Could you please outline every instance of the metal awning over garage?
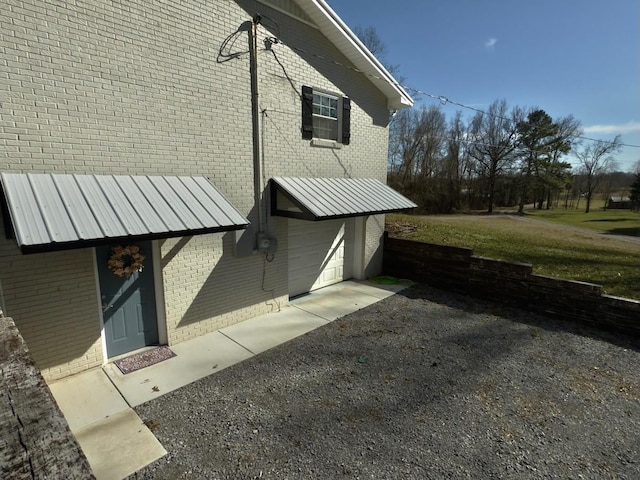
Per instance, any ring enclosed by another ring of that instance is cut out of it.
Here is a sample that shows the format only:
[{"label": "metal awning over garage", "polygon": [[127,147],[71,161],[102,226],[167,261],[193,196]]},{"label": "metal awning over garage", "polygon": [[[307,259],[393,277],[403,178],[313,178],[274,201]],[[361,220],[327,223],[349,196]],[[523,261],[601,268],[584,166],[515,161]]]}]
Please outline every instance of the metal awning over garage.
[{"label": "metal awning over garage", "polygon": [[272,215],[315,221],[378,214],[408,210],[416,207],[417,205],[379,180],[358,178],[305,178],[273,177],[271,181],[271,211]]},{"label": "metal awning over garage", "polygon": [[3,209],[5,227],[8,237],[12,230],[22,253],[29,253],[77,248],[101,244],[123,242],[133,240],[164,238],[245,229],[249,222],[215,187],[207,178],[200,176],[156,176],[2,173],[0,177],[4,196]]}]

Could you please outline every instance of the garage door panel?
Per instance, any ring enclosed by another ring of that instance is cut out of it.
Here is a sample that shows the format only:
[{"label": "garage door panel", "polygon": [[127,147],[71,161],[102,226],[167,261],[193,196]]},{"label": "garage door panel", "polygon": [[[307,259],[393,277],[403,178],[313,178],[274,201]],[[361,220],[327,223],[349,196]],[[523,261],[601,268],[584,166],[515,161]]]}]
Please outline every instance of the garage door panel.
[{"label": "garage door panel", "polygon": [[355,227],[352,219],[317,222],[309,222],[298,220],[289,220],[289,294],[292,296],[304,293],[351,278],[352,273],[354,234]]}]

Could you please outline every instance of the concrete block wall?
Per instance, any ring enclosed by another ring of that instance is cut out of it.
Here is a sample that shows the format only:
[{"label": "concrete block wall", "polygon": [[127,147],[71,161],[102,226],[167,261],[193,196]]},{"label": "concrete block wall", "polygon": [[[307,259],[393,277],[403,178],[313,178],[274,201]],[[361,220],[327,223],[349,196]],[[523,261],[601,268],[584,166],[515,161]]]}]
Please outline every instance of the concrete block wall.
[{"label": "concrete block wall", "polygon": [[604,295],[602,286],[594,284],[534,274],[532,265],[475,256],[471,249],[432,244],[386,236],[385,241],[384,270],[387,274],[422,282],[441,288],[451,289],[473,296],[588,326],[617,332],[629,336],[640,337],[640,301]]},{"label": "concrete block wall", "polygon": [[[277,23],[259,26],[258,61],[263,155],[263,187],[272,175],[385,178],[389,118],[384,97],[356,71],[333,63],[349,64],[317,29],[256,1],[155,0],[105,1],[6,0],[0,14],[0,167],[1,171],[116,174],[206,175],[242,213],[255,220],[251,131],[251,97],[246,24],[258,10]],[[279,240],[279,254],[268,264],[260,254],[241,258],[233,256],[233,233],[161,241],[162,284],[170,345],[271,310],[287,302],[286,220],[267,218],[264,227]],[[48,379],[62,377],[102,363],[100,321],[92,249],[22,256],[11,239],[0,241],[0,275],[8,313],[12,315]],[[351,97],[351,144],[338,149],[317,148],[301,138],[301,85],[311,85]],[[382,217],[372,217],[366,222],[366,271],[369,277],[380,269]],[[283,42],[266,51],[263,39],[278,34]]]}]

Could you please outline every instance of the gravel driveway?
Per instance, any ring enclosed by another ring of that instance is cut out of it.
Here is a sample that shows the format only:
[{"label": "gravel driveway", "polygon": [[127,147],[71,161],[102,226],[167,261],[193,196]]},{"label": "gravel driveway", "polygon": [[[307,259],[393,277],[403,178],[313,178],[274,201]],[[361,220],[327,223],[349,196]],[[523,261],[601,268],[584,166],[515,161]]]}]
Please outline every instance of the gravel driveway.
[{"label": "gravel driveway", "polygon": [[640,349],[637,343],[533,315],[425,287],[414,287],[265,353],[136,408],[137,413],[152,429],[169,454],[131,478],[334,479],[338,478],[415,479],[466,478],[640,478]]}]

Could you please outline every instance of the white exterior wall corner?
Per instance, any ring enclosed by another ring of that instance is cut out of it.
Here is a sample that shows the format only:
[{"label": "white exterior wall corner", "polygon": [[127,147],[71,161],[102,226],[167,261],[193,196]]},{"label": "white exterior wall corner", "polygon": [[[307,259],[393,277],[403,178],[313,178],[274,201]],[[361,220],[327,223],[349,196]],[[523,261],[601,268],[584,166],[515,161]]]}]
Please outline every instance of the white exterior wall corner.
[{"label": "white exterior wall corner", "polygon": [[369,259],[364,268],[364,278],[368,279],[380,274],[382,270],[383,252],[383,239],[385,224],[385,215],[375,215],[367,217],[365,229],[366,229],[365,238],[365,250],[364,248],[365,259]]},{"label": "white exterior wall corner", "polygon": [[[258,61],[261,119],[264,148],[263,184],[272,176],[373,177],[385,181],[388,133],[385,97],[357,73],[319,57],[348,62],[316,29],[253,1],[141,0],[113,3],[91,0],[78,4],[47,0],[12,0],[0,13],[0,102],[0,159],[2,171],[26,173],[33,172],[169,175],[206,175],[244,215],[254,219],[250,76],[246,33],[237,29],[260,10],[278,23],[284,44],[273,46],[281,67],[272,53],[263,49],[263,37],[275,35],[261,25]],[[262,254],[240,259],[233,256],[232,234],[216,234],[161,241],[160,248],[168,340],[170,345],[277,308],[287,303],[287,221],[267,217],[267,231],[278,239],[279,251],[272,263],[266,263]],[[92,249],[21,256],[13,240],[0,240],[0,277],[8,311],[14,318],[47,379],[59,378],[102,363],[99,313]],[[351,97],[351,144],[338,150],[315,148],[301,138],[299,90],[304,83]],[[370,229],[367,220],[365,268],[373,273],[378,263],[379,228]]]}]

